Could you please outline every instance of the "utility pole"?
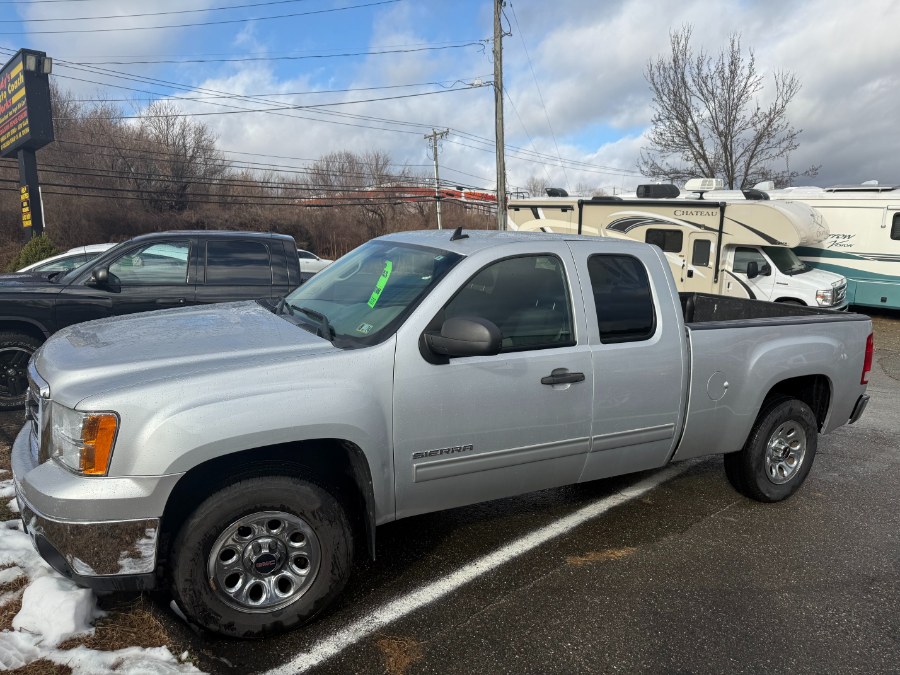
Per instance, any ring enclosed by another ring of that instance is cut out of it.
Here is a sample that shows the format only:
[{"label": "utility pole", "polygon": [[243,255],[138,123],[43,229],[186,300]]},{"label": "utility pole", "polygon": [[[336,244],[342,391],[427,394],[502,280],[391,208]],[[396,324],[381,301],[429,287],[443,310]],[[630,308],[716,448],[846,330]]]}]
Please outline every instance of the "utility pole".
[{"label": "utility pole", "polygon": [[441,201],[438,157],[438,140],[445,137],[449,134],[449,129],[440,132],[434,129],[432,133],[424,136],[425,140],[431,140],[432,146],[434,166],[435,186],[436,211],[437,217],[437,229],[442,230],[441,211]]},{"label": "utility pole", "polygon": [[497,175],[497,230],[506,230],[507,221],[507,208],[504,129],[503,106],[502,57],[502,42],[503,34],[501,22],[502,8],[505,4],[504,0],[494,0],[494,32],[493,49],[494,71],[495,109],[496,163]]}]

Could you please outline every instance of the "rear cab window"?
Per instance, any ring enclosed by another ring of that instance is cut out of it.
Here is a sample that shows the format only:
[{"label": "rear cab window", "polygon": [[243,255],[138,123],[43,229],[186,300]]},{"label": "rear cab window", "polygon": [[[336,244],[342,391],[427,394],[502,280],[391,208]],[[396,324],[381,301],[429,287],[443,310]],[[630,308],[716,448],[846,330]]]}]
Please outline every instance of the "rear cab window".
[{"label": "rear cab window", "polygon": [[642,341],[652,338],[656,332],[657,322],[649,276],[644,265],[635,256],[615,254],[595,254],[588,257],[588,268],[594,305],[596,310],[601,344],[607,344]]}]

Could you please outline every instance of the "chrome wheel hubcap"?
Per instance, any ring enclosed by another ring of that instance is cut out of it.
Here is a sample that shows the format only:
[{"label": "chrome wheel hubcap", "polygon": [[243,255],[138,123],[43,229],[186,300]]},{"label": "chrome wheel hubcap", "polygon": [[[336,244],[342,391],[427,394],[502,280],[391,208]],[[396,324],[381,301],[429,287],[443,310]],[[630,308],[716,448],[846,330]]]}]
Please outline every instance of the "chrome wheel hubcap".
[{"label": "chrome wheel hubcap", "polygon": [[277,511],[265,511],[248,515],[234,522],[223,531],[212,546],[207,563],[207,571],[210,584],[224,602],[233,608],[243,612],[262,613],[280,609],[298,600],[308,589],[316,577],[321,559],[320,545],[313,529],[304,519],[293,514]]},{"label": "chrome wheel hubcap", "polygon": [[797,473],[802,465],[805,456],[807,444],[806,434],[801,425],[794,421],[787,421],[778,426],[770,438],[768,443],[765,460],[766,475],[773,484],[783,484],[791,480]]}]

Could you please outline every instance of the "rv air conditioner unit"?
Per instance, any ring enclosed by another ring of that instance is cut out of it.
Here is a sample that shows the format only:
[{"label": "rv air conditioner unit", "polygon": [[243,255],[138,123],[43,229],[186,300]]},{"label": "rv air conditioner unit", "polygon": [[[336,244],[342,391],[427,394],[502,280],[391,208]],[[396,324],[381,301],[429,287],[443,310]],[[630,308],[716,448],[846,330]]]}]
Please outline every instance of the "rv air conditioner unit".
[{"label": "rv air conditioner unit", "polygon": [[653,199],[666,199],[677,198],[680,193],[679,189],[673,184],[655,183],[653,184],[646,184],[638,185],[636,192],[638,198]]},{"label": "rv air conditioner unit", "polygon": [[685,190],[689,191],[702,192],[723,189],[724,183],[723,179],[705,178],[696,178],[688,180],[685,184]]},{"label": "rv air conditioner unit", "polygon": [[545,190],[548,197],[569,197],[568,193],[565,189],[561,188],[548,187]]}]

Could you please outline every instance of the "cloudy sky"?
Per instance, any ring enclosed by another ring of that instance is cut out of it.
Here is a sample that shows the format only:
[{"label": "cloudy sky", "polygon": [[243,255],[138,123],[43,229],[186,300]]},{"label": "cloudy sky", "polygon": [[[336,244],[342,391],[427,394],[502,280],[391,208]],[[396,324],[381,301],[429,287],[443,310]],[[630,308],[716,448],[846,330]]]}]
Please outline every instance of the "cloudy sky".
[{"label": "cloudy sky", "polygon": [[[0,61],[20,46],[43,50],[53,57],[56,82],[80,98],[114,99],[130,115],[153,99],[171,97],[184,112],[194,113],[217,134],[221,148],[234,160],[251,158],[279,165],[298,165],[332,151],[385,151],[395,163],[430,172],[430,148],[423,135],[433,129],[451,129],[441,148],[442,177],[470,186],[495,186],[491,38],[493,6],[491,0],[32,0],[19,2],[4,0],[0,4]],[[890,0],[619,0],[508,0],[505,12],[504,69],[507,158],[510,186],[522,186],[532,175],[555,186],[628,189],[642,181],[635,168],[650,117],[650,93],[642,73],[649,59],[667,52],[670,31],[692,24],[695,44],[715,53],[735,31],[755,53],[762,73],[788,69],[797,75],[803,87],[788,110],[792,123],[802,130],[799,149],[789,157],[792,170],[822,164],[818,178],[805,181],[823,186],[867,180],[900,181],[894,151],[900,151],[894,104],[900,102],[900,42],[893,33],[900,22],[900,3]]]}]

